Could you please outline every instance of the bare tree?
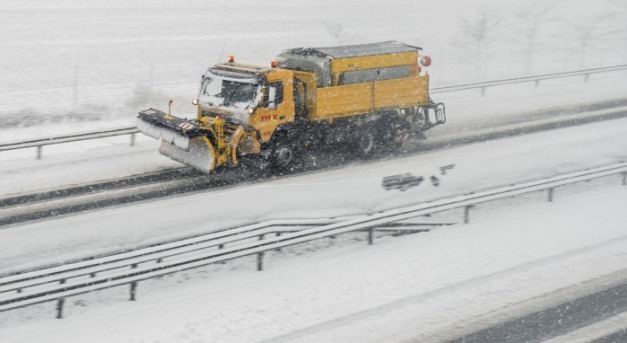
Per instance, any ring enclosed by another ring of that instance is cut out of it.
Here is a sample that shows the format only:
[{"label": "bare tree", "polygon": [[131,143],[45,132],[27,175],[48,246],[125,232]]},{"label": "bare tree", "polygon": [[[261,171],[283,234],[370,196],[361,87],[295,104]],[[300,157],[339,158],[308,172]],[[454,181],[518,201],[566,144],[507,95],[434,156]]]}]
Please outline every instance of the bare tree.
[{"label": "bare tree", "polygon": [[558,21],[554,14],[555,2],[546,2],[534,1],[536,2],[527,3],[523,6],[517,8],[512,11],[512,24],[509,30],[511,34],[507,37],[515,44],[522,46],[525,57],[525,73],[530,75],[532,67],[534,56],[538,49],[542,49],[542,38],[541,34],[543,27],[552,22]]},{"label": "bare tree", "polygon": [[338,45],[347,45],[353,43],[356,39],[356,37],[348,33],[345,26],[340,23],[324,23],[325,27],[327,31],[334,39]]},{"label": "bare tree", "polygon": [[622,13],[623,31],[624,36],[622,40],[623,46],[623,52],[627,58],[627,0],[608,0],[608,2],[616,7],[621,10]]},{"label": "bare tree", "polygon": [[460,24],[459,29],[455,37],[450,42],[453,48],[461,55],[476,63],[476,74],[478,78],[485,78],[485,67],[493,53],[493,48],[499,36],[498,30],[501,23],[499,17],[496,13],[488,12],[480,12],[474,17],[466,18],[464,17],[460,18]]},{"label": "bare tree", "polygon": [[614,24],[616,17],[616,13],[609,13],[600,15],[590,20],[586,20],[567,23],[565,32],[568,37],[572,37],[572,40],[567,38],[563,40],[566,42],[572,42],[571,47],[566,46],[573,54],[578,55],[578,67],[581,69],[585,68],[587,55],[591,47],[603,48],[603,44],[611,42],[619,31]]}]

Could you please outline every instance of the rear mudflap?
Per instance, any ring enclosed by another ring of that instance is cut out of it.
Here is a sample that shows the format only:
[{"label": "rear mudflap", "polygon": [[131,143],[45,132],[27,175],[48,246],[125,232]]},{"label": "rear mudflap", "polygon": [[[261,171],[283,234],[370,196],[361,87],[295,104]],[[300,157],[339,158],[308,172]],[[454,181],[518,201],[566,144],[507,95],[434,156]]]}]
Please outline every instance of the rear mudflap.
[{"label": "rear mudflap", "polygon": [[443,124],[446,122],[445,104],[441,103],[429,103],[427,111],[427,120],[431,126]]}]

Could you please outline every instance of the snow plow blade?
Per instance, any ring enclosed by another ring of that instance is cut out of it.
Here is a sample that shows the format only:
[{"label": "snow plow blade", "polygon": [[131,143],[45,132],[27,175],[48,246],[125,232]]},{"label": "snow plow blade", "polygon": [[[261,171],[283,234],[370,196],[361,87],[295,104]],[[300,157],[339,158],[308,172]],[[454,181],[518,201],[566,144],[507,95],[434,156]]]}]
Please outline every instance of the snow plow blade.
[{"label": "snow plow blade", "polygon": [[149,109],[139,113],[139,115],[136,120],[136,125],[139,131],[147,135],[156,139],[160,139],[176,146],[184,150],[189,149],[189,142],[190,138],[200,135],[197,125],[185,119],[177,118],[155,109]]},{"label": "snow plow blade", "polygon": [[215,154],[214,149],[210,141],[206,137],[200,136],[189,140],[189,150],[184,150],[166,141],[162,140],[159,152],[163,155],[167,156],[176,161],[195,168],[207,174],[213,170],[215,165]]},{"label": "snow plow blade", "polygon": [[161,144],[159,150],[161,154],[167,156],[176,161],[193,167],[205,173],[209,173],[214,169],[215,163],[215,152],[213,146],[208,138],[203,135],[196,124],[185,119],[177,118],[156,109],[149,109],[139,113],[139,115],[136,120],[136,125],[139,131],[151,137],[161,140]]}]

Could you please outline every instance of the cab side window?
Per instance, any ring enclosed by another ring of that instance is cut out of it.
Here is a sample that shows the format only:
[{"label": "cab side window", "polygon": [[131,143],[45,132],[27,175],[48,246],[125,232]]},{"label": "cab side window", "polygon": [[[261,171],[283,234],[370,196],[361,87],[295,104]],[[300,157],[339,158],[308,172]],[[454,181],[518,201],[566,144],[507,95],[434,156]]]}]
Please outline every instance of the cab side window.
[{"label": "cab side window", "polygon": [[269,107],[272,102],[275,106],[283,102],[283,82],[279,81],[277,82],[271,82],[267,84],[267,89],[264,95],[263,102],[263,107]]}]

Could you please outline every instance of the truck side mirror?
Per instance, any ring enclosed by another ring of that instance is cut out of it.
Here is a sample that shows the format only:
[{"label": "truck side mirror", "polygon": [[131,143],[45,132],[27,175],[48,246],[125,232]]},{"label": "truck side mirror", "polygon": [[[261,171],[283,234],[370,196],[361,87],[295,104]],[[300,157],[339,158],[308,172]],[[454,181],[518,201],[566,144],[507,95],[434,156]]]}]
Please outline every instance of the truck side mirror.
[{"label": "truck side mirror", "polygon": [[269,87],[268,92],[269,90],[268,101],[271,102],[275,102],[276,96],[276,88],[274,87]]},{"label": "truck side mirror", "polygon": [[276,101],[275,103],[276,98],[276,94],[277,92],[276,87],[272,87],[272,86],[268,88],[268,105],[267,107],[274,110],[275,108],[276,110]]}]

